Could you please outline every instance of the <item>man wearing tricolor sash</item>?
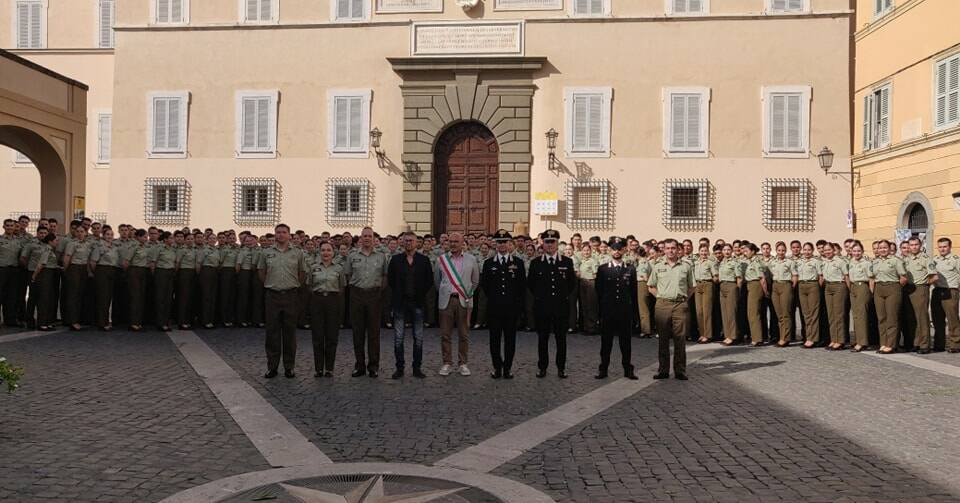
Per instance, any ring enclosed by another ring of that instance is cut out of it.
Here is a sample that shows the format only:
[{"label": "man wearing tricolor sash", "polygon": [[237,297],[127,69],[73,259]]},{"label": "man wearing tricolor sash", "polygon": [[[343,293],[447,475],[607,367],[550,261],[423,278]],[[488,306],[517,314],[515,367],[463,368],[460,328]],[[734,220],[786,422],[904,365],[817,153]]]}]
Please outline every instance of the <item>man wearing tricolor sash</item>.
[{"label": "man wearing tricolor sash", "polygon": [[435,279],[437,285],[443,365],[438,373],[442,376],[448,376],[453,370],[451,339],[452,328],[456,325],[458,333],[458,372],[465,377],[470,375],[468,364],[470,313],[473,306],[473,298],[479,282],[480,271],[476,258],[470,254],[463,253],[464,239],[462,234],[455,232],[448,236],[449,251],[438,258]]}]

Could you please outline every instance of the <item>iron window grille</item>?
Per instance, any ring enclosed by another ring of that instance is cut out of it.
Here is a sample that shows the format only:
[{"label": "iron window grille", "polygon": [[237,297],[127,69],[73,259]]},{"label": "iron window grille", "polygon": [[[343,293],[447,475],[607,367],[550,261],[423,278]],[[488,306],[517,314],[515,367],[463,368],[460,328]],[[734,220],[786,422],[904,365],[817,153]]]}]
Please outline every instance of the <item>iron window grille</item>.
[{"label": "iron window grille", "polygon": [[763,184],[763,222],[765,227],[773,231],[812,231],[814,227],[813,185],[808,179],[764,179]]},{"label": "iron window grille", "polygon": [[663,223],[667,229],[679,231],[688,230],[710,230],[713,225],[714,214],[713,191],[709,182],[705,179],[669,179],[664,181],[663,192]]},{"label": "iron window grille", "polygon": [[27,232],[31,234],[35,234],[38,226],[38,222],[41,217],[41,212],[37,211],[23,211],[19,212],[12,212],[8,213],[8,218],[16,220],[21,216],[26,216],[30,218],[30,224],[28,225]]},{"label": "iron window grille", "polygon": [[908,220],[908,227],[912,234],[926,233],[928,230],[928,216],[926,211],[921,204],[914,204],[909,213]]},{"label": "iron window grille", "polygon": [[234,221],[239,225],[269,226],[275,224],[279,221],[280,215],[281,187],[275,178],[234,178]]},{"label": "iron window grille", "polygon": [[326,217],[328,223],[343,225],[365,225],[370,223],[370,185],[369,180],[360,178],[330,178],[327,183]]},{"label": "iron window grille", "polygon": [[149,224],[159,225],[164,224],[189,224],[190,184],[183,178],[146,178],[145,183],[145,195],[144,199],[145,211],[145,221]]},{"label": "iron window grille", "polygon": [[611,183],[607,180],[601,179],[599,180],[568,180],[565,185],[566,213],[567,226],[573,229],[606,229],[611,227],[613,219],[612,212],[612,197]]}]

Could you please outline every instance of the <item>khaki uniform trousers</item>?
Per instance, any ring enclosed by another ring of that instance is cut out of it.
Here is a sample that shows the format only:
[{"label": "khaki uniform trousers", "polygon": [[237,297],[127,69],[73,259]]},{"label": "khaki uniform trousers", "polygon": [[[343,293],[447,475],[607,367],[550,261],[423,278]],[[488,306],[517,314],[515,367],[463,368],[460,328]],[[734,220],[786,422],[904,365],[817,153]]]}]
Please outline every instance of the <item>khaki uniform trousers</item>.
[{"label": "khaki uniform trousers", "polygon": [[653,298],[649,291],[646,281],[638,281],[637,286],[638,292],[637,296],[640,326],[640,332],[645,335],[652,335],[655,331],[653,315],[650,308]]},{"label": "khaki uniform trousers", "polygon": [[762,286],[760,280],[747,281],[746,315],[750,331],[751,341],[754,343],[760,343],[763,339],[763,323],[761,319],[761,310],[764,296]]},{"label": "khaki uniform trousers", "polygon": [[452,348],[451,333],[455,324],[458,332],[458,366],[468,364],[469,342],[469,316],[470,308],[466,308],[461,305],[458,295],[451,295],[447,307],[439,311],[440,323],[441,347],[443,364],[452,366]]},{"label": "khaki uniform trousers", "polygon": [[869,318],[869,307],[872,297],[868,282],[863,281],[851,282],[850,295],[851,312],[853,319],[853,328],[855,344],[862,346],[869,346],[870,325]]},{"label": "khaki uniform trousers", "polygon": [[941,351],[945,348],[956,349],[960,348],[960,316],[958,310],[960,295],[957,288],[938,288],[934,289],[931,305],[935,330],[934,348]]},{"label": "khaki uniform trousers", "polygon": [[896,348],[898,344],[899,332],[899,315],[901,303],[902,289],[901,285],[897,282],[881,282],[876,284],[875,290],[874,301],[877,313],[880,339],[880,344],[887,347]]},{"label": "khaki uniform trousers", "polygon": [[845,330],[846,304],[848,300],[848,291],[845,282],[827,282],[824,289],[827,312],[829,331],[831,343],[838,344],[844,344],[846,337]]},{"label": "khaki uniform trousers", "polygon": [[[778,322],[779,333],[778,335],[780,344],[788,343],[793,340],[794,324],[792,314],[794,306],[794,290],[792,281],[774,281],[771,299]],[[771,338],[775,334],[770,334]]]},{"label": "khaki uniform trousers", "polygon": [[913,311],[915,323],[913,329],[914,347],[920,349],[930,349],[930,319],[929,315],[930,297],[930,289],[929,285],[916,285],[908,295],[910,304]]},{"label": "khaki uniform trousers", "polygon": [[349,289],[350,295],[349,306],[355,356],[355,370],[378,371],[380,358],[381,298],[381,288],[361,289],[352,285]]},{"label": "khaki uniform trousers", "polygon": [[686,353],[685,346],[689,331],[689,309],[686,299],[671,300],[667,299],[657,299],[654,312],[655,319],[659,336],[658,343],[658,354],[659,368],[658,373],[663,374],[669,373],[670,365],[670,343],[673,342],[673,367],[674,375],[686,375]]},{"label": "khaki uniform trousers", "polygon": [[820,287],[818,281],[802,281],[799,286],[800,302],[801,314],[805,320],[806,328],[806,341],[816,344],[820,339]]},{"label": "khaki uniform trousers", "polygon": [[739,336],[737,320],[737,316],[739,295],[739,289],[735,281],[727,281],[721,282],[720,289],[720,299],[723,327],[723,336],[728,339],[735,341],[739,340]]},{"label": "khaki uniform trousers", "polygon": [[700,338],[712,339],[714,335],[714,328],[713,312],[715,285],[712,280],[698,281],[695,292],[695,309]]}]

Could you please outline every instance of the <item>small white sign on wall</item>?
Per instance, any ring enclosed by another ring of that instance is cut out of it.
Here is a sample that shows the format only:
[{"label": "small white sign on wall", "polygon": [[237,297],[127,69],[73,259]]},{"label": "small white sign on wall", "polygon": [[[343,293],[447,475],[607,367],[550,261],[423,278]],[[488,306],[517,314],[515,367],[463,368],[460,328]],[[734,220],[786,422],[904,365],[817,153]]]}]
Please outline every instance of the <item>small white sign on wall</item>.
[{"label": "small white sign on wall", "polygon": [[535,193],[534,202],[534,214],[542,216],[554,216],[558,215],[559,209],[558,201],[560,196],[555,192],[540,192]]},{"label": "small white sign on wall", "polygon": [[380,14],[405,13],[428,12],[443,12],[443,0],[375,0],[376,12]]}]

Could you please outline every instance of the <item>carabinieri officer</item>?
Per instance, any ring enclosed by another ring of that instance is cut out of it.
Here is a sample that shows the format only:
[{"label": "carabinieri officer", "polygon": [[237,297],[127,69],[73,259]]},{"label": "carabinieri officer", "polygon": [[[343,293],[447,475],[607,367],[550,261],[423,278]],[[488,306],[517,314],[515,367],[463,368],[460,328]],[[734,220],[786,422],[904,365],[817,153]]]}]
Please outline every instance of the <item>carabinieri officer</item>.
[{"label": "carabinieri officer", "polygon": [[634,321],[634,307],[636,303],[636,268],[623,262],[623,253],[626,243],[622,238],[612,237],[608,245],[611,252],[611,260],[598,268],[595,286],[598,300],[601,331],[601,361],[596,379],[605,379],[608,375],[608,370],[614,337],[618,336],[624,377],[631,380],[637,380],[631,360],[631,332]]},{"label": "carabinieri officer", "polygon": [[[491,356],[494,369],[490,376],[495,379],[503,378],[508,379],[514,378],[511,372],[516,346],[516,337],[517,319],[523,307],[525,292],[525,268],[522,260],[510,254],[509,247],[512,237],[506,230],[500,229],[494,236],[497,253],[485,261],[481,274],[481,285],[487,298],[489,341]],[[503,350],[501,355],[501,340],[503,344]]]},{"label": "carabinieri officer", "polygon": [[533,295],[535,326],[538,336],[538,378],[545,377],[549,362],[549,339],[552,331],[556,340],[556,362],[559,378],[564,379],[568,377],[565,372],[566,352],[566,337],[569,320],[569,296],[576,287],[576,280],[573,262],[569,257],[560,255],[557,250],[560,233],[555,230],[547,230],[540,234],[543,244],[544,255],[531,261],[527,285]]}]

